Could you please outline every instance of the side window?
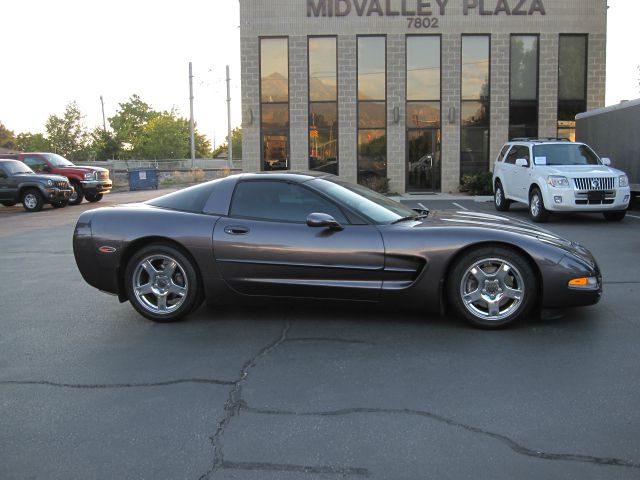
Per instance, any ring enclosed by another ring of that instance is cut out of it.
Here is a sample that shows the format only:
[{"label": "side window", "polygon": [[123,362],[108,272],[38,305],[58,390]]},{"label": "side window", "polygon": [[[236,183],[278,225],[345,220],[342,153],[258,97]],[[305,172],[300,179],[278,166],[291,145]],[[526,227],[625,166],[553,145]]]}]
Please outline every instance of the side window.
[{"label": "side window", "polygon": [[530,167],[531,163],[529,148],[528,146],[518,146],[517,148],[518,152],[517,154],[517,158],[525,159]]},{"label": "side window", "polygon": [[43,160],[38,157],[32,156],[28,156],[24,158],[24,163],[28,165],[35,172],[43,172],[46,164]]},{"label": "side window", "polygon": [[0,166],[0,179],[4,179],[8,178],[8,176],[4,169]]},{"label": "side window", "polygon": [[504,159],[506,154],[510,147],[510,145],[505,145],[502,149],[497,159],[497,162],[502,162]]},{"label": "side window", "polygon": [[234,193],[229,215],[235,217],[251,218],[264,220],[297,223],[304,223],[309,213],[326,213],[332,216],[339,222],[345,224],[349,223],[346,217],[338,207],[314,192],[300,185],[283,182],[271,181],[247,181],[238,183]]},{"label": "side window", "polygon": [[505,163],[510,164],[515,164],[517,158],[520,158],[518,157],[518,153],[519,149],[518,146],[514,146],[509,152],[505,160]]}]

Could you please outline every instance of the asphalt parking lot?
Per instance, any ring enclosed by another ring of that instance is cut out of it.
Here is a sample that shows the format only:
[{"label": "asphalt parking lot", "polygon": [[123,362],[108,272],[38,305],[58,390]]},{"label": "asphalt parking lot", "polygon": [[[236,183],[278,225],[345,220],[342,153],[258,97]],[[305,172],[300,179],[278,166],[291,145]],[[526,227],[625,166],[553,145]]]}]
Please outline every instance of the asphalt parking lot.
[{"label": "asphalt parking lot", "polygon": [[[631,212],[622,223],[606,223],[601,215],[555,215],[546,227],[591,248],[604,272],[605,294],[599,305],[528,320],[504,331],[477,331],[454,319],[420,315],[400,309],[311,308],[283,303],[266,308],[232,307],[214,310],[203,307],[181,324],[157,325],[142,318],[129,306],[90,287],[79,277],[70,242],[76,218],[86,208],[152,198],[157,192],[110,194],[99,204],[25,214],[19,206],[0,210],[0,478],[95,479],[361,479],[640,479],[640,254],[640,211]],[[404,201],[436,210],[465,209],[495,213],[492,204],[467,200],[439,200],[423,197]],[[513,208],[507,215],[527,219],[525,206]]]}]

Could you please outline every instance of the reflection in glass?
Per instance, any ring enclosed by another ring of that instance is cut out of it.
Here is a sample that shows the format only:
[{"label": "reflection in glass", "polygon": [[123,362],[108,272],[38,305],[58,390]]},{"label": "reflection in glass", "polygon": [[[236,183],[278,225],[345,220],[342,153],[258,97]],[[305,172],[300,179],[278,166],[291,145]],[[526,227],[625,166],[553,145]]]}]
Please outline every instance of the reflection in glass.
[{"label": "reflection in glass", "polygon": [[336,37],[313,37],[309,39],[309,97],[310,101],[337,101],[337,70]]},{"label": "reflection in glass", "polygon": [[440,189],[440,166],[439,131],[430,129],[428,130],[415,130],[407,132],[408,153],[407,176],[407,185],[409,190],[436,191]]},{"label": "reflection in glass", "polygon": [[411,101],[416,100],[440,100],[440,36],[408,36],[406,41],[407,55],[407,100]]},{"label": "reflection in glass", "polygon": [[461,120],[462,127],[469,126],[489,126],[488,110],[488,106],[486,102],[471,102],[467,101],[462,103]]},{"label": "reflection in glass", "polygon": [[260,45],[261,91],[261,98],[262,102],[288,102],[289,93],[288,76],[288,38],[261,38]]},{"label": "reflection in glass", "polygon": [[289,168],[288,161],[288,135],[273,135],[265,134],[263,137],[263,170],[267,171],[276,170],[283,170]]},{"label": "reflection in glass", "polygon": [[489,67],[490,45],[489,36],[462,36],[462,100],[475,100],[488,99],[489,93]]},{"label": "reflection in glass", "polygon": [[327,103],[311,103],[309,109],[309,169],[313,170],[321,171],[338,175],[338,130],[337,103],[333,102]]},{"label": "reflection in glass", "polygon": [[407,128],[439,128],[440,124],[440,102],[409,102],[407,105]]},{"label": "reflection in glass", "polygon": [[386,124],[386,106],[385,102],[360,102],[358,108],[358,128],[385,128]]},{"label": "reflection in glass", "polygon": [[262,127],[264,130],[285,129],[289,129],[289,105],[285,103],[286,104],[262,104]]},{"label": "reflection in glass", "polygon": [[511,36],[511,61],[510,98],[513,100],[537,100],[538,78],[538,36]]},{"label": "reflection in glass", "polygon": [[378,180],[386,177],[386,150],[387,146],[386,135],[386,130],[381,129],[375,130],[358,130],[358,183],[363,184],[369,184]]},{"label": "reflection in glass", "polygon": [[558,103],[558,137],[565,138],[575,141],[575,115],[586,111],[586,79],[587,57],[587,35],[561,35],[559,43],[559,80]]},{"label": "reflection in glass", "polygon": [[534,101],[510,101],[509,139],[518,138],[538,138],[538,102]]},{"label": "reflection in glass", "polygon": [[386,100],[386,38],[384,37],[358,37],[358,51],[357,56],[358,66],[358,100]]}]

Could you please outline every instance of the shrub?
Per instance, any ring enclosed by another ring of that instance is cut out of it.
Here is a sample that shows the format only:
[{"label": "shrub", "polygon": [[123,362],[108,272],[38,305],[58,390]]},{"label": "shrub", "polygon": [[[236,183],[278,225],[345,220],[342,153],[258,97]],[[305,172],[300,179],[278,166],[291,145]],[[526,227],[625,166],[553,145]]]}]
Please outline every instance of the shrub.
[{"label": "shrub", "polygon": [[460,190],[463,192],[467,192],[472,195],[493,195],[493,176],[492,172],[480,172],[478,173],[463,175],[461,182]]}]

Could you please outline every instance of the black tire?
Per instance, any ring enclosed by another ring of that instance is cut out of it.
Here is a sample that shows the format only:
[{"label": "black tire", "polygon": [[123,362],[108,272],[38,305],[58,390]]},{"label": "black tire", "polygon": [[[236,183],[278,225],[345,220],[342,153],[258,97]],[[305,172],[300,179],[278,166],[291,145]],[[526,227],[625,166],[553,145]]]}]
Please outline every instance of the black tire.
[{"label": "black tire", "polygon": [[16,205],[16,202],[15,202],[4,201],[0,203],[6,207],[12,207]]},{"label": "black tire", "polygon": [[508,211],[511,204],[510,200],[506,199],[503,188],[500,181],[497,180],[495,185],[494,192],[494,205],[497,211]]},{"label": "black tire", "polygon": [[531,190],[529,197],[529,213],[530,217],[534,222],[539,223],[543,223],[547,221],[549,217],[549,213],[545,206],[543,197],[539,188],[536,187]]},{"label": "black tire", "polygon": [[603,213],[604,217],[607,221],[613,222],[617,222],[621,221],[625,218],[626,214],[626,210],[622,210],[624,211],[606,212]]},{"label": "black tire", "polygon": [[84,191],[82,187],[78,181],[72,181],[71,184],[74,187],[75,191],[69,199],[68,204],[71,205],[78,205],[83,202],[84,196]]},{"label": "black tire", "polygon": [[42,210],[44,203],[44,199],[41,193],[38,189],[34,188],[30,188],[25,190],[22,195],[22,202],[24,209],[28,212],[37,212]]},{"label": "black tire", "polygon": [[92,194],[88,194],[88,192],[85,196],[86,200],[92,203],[98,202],[103,199],[103,195],[102,193]]},{"label": "black tire", "polygon": [[66,207],[68,204],[68,200],[64,200],[66,201],[61,201],[52,203],[52,207],[57,209]]},{"label": "black tire", "polygon": [[[167,323],[179,321],[191,312],[198,308],[202,302],[202,287],[198,275],[192,262],[186,254],[179,249],[169,244],[159,243],[147,246],[136,252],[127,264],[124,281],[127,295],[133,307],[143,316],[155,322],[162,323]],[[171,262],[175,262],[175,266],[168,275],[164,273],[169,267]],[[155,273],[149,273],[149,265],[145,268],[145,261],[149,263]],[[182,290],[182,294],[173,291],[173,289]]]},{"label": "black tire", "polygon": [[487,329],[498,329],[510,325],[526,316],[536,304],[538,287],[535,273],[528,260],[521,254],[508,248],[496,246],[497,247],[482,247],[467,252],[455,261],[446,282],[447,299],[456,315],[476,327]]}]

